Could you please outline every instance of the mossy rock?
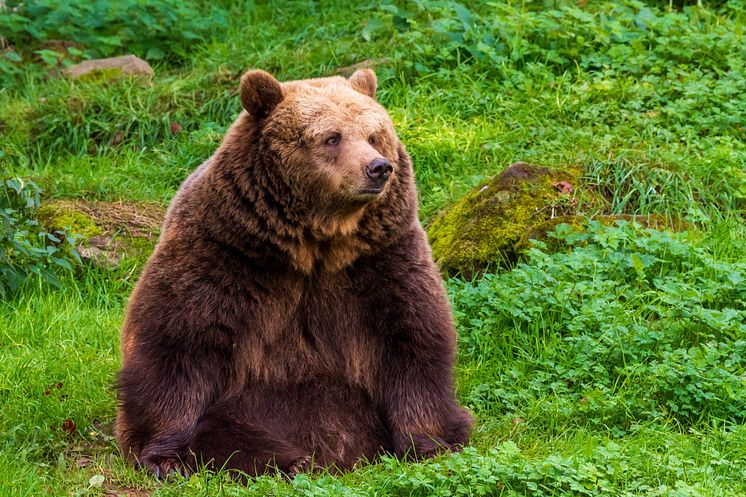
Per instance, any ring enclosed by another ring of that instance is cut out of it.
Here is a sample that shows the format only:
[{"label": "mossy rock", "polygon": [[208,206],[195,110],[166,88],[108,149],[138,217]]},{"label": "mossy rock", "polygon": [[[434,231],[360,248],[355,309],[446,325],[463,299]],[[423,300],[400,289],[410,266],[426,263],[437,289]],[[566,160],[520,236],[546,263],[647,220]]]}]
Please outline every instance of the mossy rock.
[{"label": "mossy rock", "polygon": [[458,202],[435,218],[427,229],[435,260],[441,269],[450,274],[470,275],[490,267],[512,264],[521,252],[526,234],[532,231],[532,227],[559,216],[577,214],[579,204],[583,204],[585,212],[604,209],[605,203],[599,194],[579,190],[582,168],[551,169],[519,162],[512,165],[489,182],[474,189]]},{"label": "mossy rock", "polygon": [[106,75],[112,79],[124,75],[140,77],[144,76],[150,79],[153,75],[153,68],[145,61],[132,54],[100,59],[86,60],[77,64],[67,67],[63,70],[63,74],[69,78],[74,79],[79,79],[87,77],[96,79]]},{"label": "mossy rock", "polygon": [[157,240],[165,209],[158,204],[142,202],[108,202],[65,199],[51,201],[44,204],[37,210],[37,218],[50,231],[74,234],[82,237],[78,249],[82,257],[93,263],[104,266],[117,266],[124,259],[144,259],[150,254]]}]

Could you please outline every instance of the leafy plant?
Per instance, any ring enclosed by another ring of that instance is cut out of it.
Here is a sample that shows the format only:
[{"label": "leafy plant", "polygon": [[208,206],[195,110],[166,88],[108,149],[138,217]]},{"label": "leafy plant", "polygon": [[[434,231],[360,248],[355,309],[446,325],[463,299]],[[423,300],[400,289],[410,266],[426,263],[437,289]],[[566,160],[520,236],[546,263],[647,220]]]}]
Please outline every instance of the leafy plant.
[{"label": "leafy plant", "polygon": [[[728,29],[701,5],[691,5],[677,11],[665,11],[637,0],[626,0],[621,2],[591,3],[581,9],[573,2],[522,2],[520,9],[508,2],[468,5],[453,1],[415,1],[405,8],[395,3],[386,5],[387,21],[375,23],[377,36],[393,36],[403,48],[399,61],[404,71],[413,76],[447,77],[451,71],[464,72],[469,66],[507,89],[527,91],[538,85],[560,86],[569,106],[587,107],[598,98],[608,100],[610,93],[618,94],[625,112],[645,113],[651,118],[662,122],[673,140],[693,135],[730,134],[744,138],[738,110],[745,105],[742,83],[744,76],[744,34],[739,30]],[[624,112],[593,116],[614,121],[628,117]],[[569,89],[568,83],[585,79],[585,84]],[[728,3],[724,8],[742,9]]]},{"label": "leafy plant", "polygon": [[569,225],[559,225],[551,235],[570,245],[571,252],[550,254],[541,251],[542,243],[530,251],[530,259],[509,273],[486,276],[474,284],[451,279],[450,287],[461,327],[461,351],[472,360],[494,364],[499,372],[492,383],[476,383],[468,395],[473,406],[487,412],[507,412],[524,417],[527,406],[544,398],[545,408],[562,412],[564,417],[583,415],[584,422],[626,431],[635,423],[672,417],[685,424],[711,418],[740,422],[746,421],[746,265],[740,256],[718,256],[686,235],[644,229],[622,222],[616,227],[607,228],[592,222],[588,233],[577,233]]},{"label": "leafy plant", "polygon": [[49,233],[32,217],[40,202],[40,189],[33,181],[16,178],[0,179],[0,269],[0,297],[5,298],[19,289],[28,278],[34,275],[55,286],[61,285],[57,275],[61,271],[71,271],[74,265],[82,262],[75,248],[76,236],[63,232]]}]

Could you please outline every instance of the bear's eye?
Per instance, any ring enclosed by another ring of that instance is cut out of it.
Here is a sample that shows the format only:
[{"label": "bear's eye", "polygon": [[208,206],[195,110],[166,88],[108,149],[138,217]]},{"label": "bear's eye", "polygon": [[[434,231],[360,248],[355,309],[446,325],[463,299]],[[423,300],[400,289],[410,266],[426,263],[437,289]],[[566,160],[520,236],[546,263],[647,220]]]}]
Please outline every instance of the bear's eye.
[{"label": "bear's eye", "polygon": [[374,135],[372,135],[368,138],[369,144],[374,145],[376,143],[376,139]]},{"label": "bear's eye", "polygon": [[341,138],[340,134],[336,133],[335,134],[329,137],[325,140],[325,144],[331,146],[335,146],[339,144],[341,140]]}]

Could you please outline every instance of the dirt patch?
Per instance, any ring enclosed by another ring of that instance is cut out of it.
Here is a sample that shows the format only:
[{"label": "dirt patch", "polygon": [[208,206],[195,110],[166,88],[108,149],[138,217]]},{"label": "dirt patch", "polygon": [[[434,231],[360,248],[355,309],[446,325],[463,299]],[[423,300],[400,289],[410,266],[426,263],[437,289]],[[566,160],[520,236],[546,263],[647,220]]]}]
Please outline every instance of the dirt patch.
[{"label": "dirt patch", "polygon": [[160,204],[145,202],[126,202],[122,201],[114,202],[94,201],[92,202],[78,199],[70,200],[65,200],[57,200],[44,205],[48,207],[52,206],[56,211],[79,212],[85,214],[102,230],[101,235],[106,236],[113,236],[118,233],[125,232],[130,236],[153,240],[157,238],[162,220],[166,210]]},{"label": "dirt patch", "polygon": [[130,487],[113,485],[114,484],[104,483],[104,495],[107,497],[148,497],[151,495],[149,491],[135,489]]},{"label": "dirt patch", "polygon": [[165,208],[158,204],[146,202],[119,202],[89,201],[78,199],[63,199],[45,203],[38,210],[38,218],[46,228],[59,234],[66,233],[80,235],[83,239],[78,246],[78,250],[84,260],[103,266],[117,266],[123,258],[143,257],[150,253],[159,236],[161,223],[165,213]]},{"label": "dirt patch", "polygon": [[112,433],[113,420],[104,423],[95,419],[85,429],[86,439],[78,439],[68,445],[64,452],[65,459],[70,462],[70,467],[76,469],[84,474],[90,488],[100,489],[95,494],[109,497],[149,497],[153,490],[131,485],[127,478],[117,474],[115,461],[121,457],[116,447]]}]

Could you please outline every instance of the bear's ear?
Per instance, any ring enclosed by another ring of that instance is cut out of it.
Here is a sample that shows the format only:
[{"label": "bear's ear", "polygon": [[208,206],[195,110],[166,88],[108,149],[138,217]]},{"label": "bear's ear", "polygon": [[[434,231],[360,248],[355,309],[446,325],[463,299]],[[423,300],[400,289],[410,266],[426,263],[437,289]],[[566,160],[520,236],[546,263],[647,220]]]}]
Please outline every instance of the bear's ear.
[{"label": "bear's ear", "polygon": [[374,71],[369,68],[356,70],[349,79],[349,82],[355,90],[374,99],[377,87],[377,79]]},{"label": "bear's ear", "polygon": [[283,93],[281,85],[271,74],[261,70],[251,70],[242,75],[240,86],[240,97],[243,108],[256,119],[262,119],[268,115],[283,99]]}]

